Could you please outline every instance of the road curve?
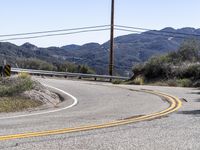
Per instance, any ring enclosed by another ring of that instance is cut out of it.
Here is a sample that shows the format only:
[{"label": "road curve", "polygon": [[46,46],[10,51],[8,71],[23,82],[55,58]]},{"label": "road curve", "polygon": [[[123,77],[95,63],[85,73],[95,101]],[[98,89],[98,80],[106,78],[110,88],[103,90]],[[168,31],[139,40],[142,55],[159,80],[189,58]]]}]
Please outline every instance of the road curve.
[{"label": "road curve", "polygon": [[57,112],[61,111],[74,107],[76,104],[77,106],[78,101],[74,96],[60,89],[56,88],[55,87],[44,84],[44,86],[48,87],[46,88],[50,88],[50,89],[55,91],[55,90],[60,92],[66,96],[70,97],[73,101],[73,103],[69,105],[65,106],[61,108],[52,110],[48,110],[48,109],[44,111],[35,112],[27,114],[27,113],[24,114],[12,115],[0,117],[0,120],[10,119],[19,118],[25,117],[36,116],[48,114]]},{"label": "road curve", "polygon": [[[148,90],[130,90],[123,87],[117,87],[109,85],[105,85],[93,84],[85,82],[70,81],[54,80],[41,80],[41,82],[50,84],[51,85],[60,82],[56,86],[65,90],[73,91],[75,95],[79,97],[78,99],[82,100],[78,106],[70,111],[54,114],[56,116],[53,118],[63,116],[63,113],[72,113],[72,116],[67,114],[65,119],[69,122],[65,129],[61,124],[56,131],[51,125],[46,129],[40,126],[41,124],[38,125],[38,129],[31,127],[25,128],[24,132],[20,131],[20,130],[13,134],[12,134],[4,135],[1,134],[0,139],[1,141],[6,140],[16,139],[28,137],[32,137],[52,135],[64,133],[68,133],[80,131],[84,131],[103,128],[112,127],[132,123],[157,118],[166,115],[175,111],[181,107],[181,103],[179,99],[173,96],[164,93]],[[38,123],[38,119],[35,115],[31,119],[24,118],[13,120],[8,120],[8,123],[13,123],[23,129],[21,126],[21,121],[25,122],[25,123],[29,121],[35,125]],[[144,109],[139,109],[141,113],[138,114],[137,107],[134,107],[135,111],[130,111],[134,108],[131,109],[126,106],[130,105],[133,103],[135,106],[144,106]],[[104,99],[103,94],[109,93],[108,89],[112,91],[110,93],[113,97],[106,97],[112,101],[108,102],[108,100],[103,101]],[[52,115],[45,116],[39,117],[39,120],[46,118],[50,119],[52,124]],[[160,96],[171,104],[169,105],[160,100]],[[53,122],[54,125],[59,123],[60,118]],[[94,98],[92,102],[87,96],[90,96]],[[91,113],[95,114],[95,119],[94,118],[91,120],[90,116],[94,117]],[[74,119],[74,123],[70,123],[70,119]],[[121,107],[125,107],[127,108],[120,110],[118,109]],[[113,110],[118,112],[113,115]],[[80,119],[81,115],[82,122],[76,120]],[[1,128],[5,124],[0,124]],[[116,104],[114,108],[112,103]],[[124,96],[120,97],[121,94],[124,94]],[[101,98],[95,97],[97,96],[101,96]],[[123,100],[127,97],[127,101]],[[102,115],[103,110],[105,114]],[[94,90],[97,93],[93,93]],[[112,95],[116,93],[118,95]],[[87,100],[87,101],[83,102],[83,100]],[[81,113],[78,111],[84,111]],[[21,132],[23,134],[17,134]],[[158,105],[161,106],[159,109]],[[153,104],[150,102],[155,102]],[[123,111],[126,109],[125,113]],[[90,115],[88,118],[88,113]],[[64,127],[66,124],[64,122]],[[8,132],[10,129],[8,127]],[[98,101],[101,100],[101,103]],[[83,97],[87,97],[84,99]],[[149,108],[153,107],[153,109]],[[135,97],[136,99],[132,98]],[[65,88],[68,87],[68,89]]]},{"label": "road curve", "polygon": [[159,112],[146,115],[138,116],[132,116],[132,117],[128,119],[124,119],[119,121],[114,121],[106,123],[94,125],[89,125],[71,128],[65,128],[61,129],[44,131],[36,132],[32,132],[20,134],[16,134],[3,136],[0,136],[0,141],[5,140],[15,139],[24,138],[34,137],[41,136],[45,136],[59,134],[69,133],[73,132],[86,131],[90,130],[106,128],[111,127],[133,123],[141,121],[145,121],[147,120],[159,118],[169,114],[177,110],[181,107],[182,102],[177,98],[173,96],[163,93],[154,91],[142,90],[138,90],[136,91],[141,92],[148,93],[163,97],[167,101],[170,103],[170,106],[166,109],[162,111]]}]

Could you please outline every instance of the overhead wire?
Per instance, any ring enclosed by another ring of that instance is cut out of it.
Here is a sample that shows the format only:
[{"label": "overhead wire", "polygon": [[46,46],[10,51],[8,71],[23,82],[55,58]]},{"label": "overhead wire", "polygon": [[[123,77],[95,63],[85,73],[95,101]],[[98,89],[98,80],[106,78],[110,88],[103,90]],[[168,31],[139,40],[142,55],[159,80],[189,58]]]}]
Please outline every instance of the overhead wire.
[{"label": "overhead wire", "polygon": [[30,39],[39,38],[46,37],[59,36],[63,35],[76,34],[81,33],[92,32],[103,31],[111,29],[109,28],[105,28],[101,29],[97,29],[87,30],[77,31],[64,33],[52,34],[39,35],[35,36],[21,37],[10,38],[4,39],[0,39],[0,42],[8,41],[19,40]]},{"label": "overhead wire", "polygon": [[134,27],[121,25],[114,25],[117,27],[129,29],[140,30],[145,31],[149,31],[163,33],[176,34],[177,36],[177,34],[181,35],[190,36],[196,36],[200,37],[200,34],[185,33],[183,32],[175,32],[171,31],[161,30],[150,29],[138,27]]},{"label": "overhead wire", "polygon": [[[11,38],[0,39],[0,42],[18,40],[30,39],[37,38],[48,37],[55,36],[59,36],[71,34],[75,34],[87,32],[92,32],[109,30],[110,29],[109,25],[100,25],[98,26],[92,26],[76,28],[67,29],[53,30],[44,31],[34,32],[20,33],[12,34],[8,34],[0,35],[0,38],[5,37],[13,37]],[[188,38],[188,36],[196,37],[200,37],[200,34],[193,34],[178,32],[165,31],[161,30],[156,30],[138,27],[133,27],[121,25],[115,25],[115,30],[128,32],[140,34],[143,33],[143,34],[156,35],[165,36],[169,37],[170,36],[175,38],[179,38],[183,39]],[[45,34],[47,33],[55,33],[53,34]],[[35,35],[33,36],[25,36],[27,35]],[[72,32],[66,32],[68,31],[74,31]],[[61,32],[63,33],[60,33]],[[21,37],[22,36],[24,37]]]},{"label": "overhead wire", "polygon": [[42,31],[30,32],[22,33],[8,34],[0,34],[0,37],[4,37],[17,36],[31,35],[38,34],[52,33],[59,32],[71,31],[76,30],[83,30],[97,28],[109,27],[109,25],[100,25],[98,26],[91,26],[76,28],[65,29],[53,30]]},{"label": "overhead wire", "polygon": [[159,31],[155,32],[154,31],[148,32],[143,32],[134,30],[124,29],[119,28],[115,28],[115,30],[121,31],[125,31],[128,32],[141,34],[154,35],[161,36],[169,38],[170,37],[181,39],[185,39],[194,38],[194,36],[189,36],[191,37],[185,36],[179,36],[168,33],[164,33],[164,34],[157,32]]},{"label": "overhead wire", "polygon": [[159,30],[155,30],[143,28],[133,27],[126,26],[116,25],[116,29],[115,27],[116,30],[129,32],[136,33],[140,33],[147,34],[156,35],[167,36],[167,37],[171,36],[171,37],[184,39],[194,37],[200,37],[200,34],[193,34],[189,33],[177,32],[167,31]]}]

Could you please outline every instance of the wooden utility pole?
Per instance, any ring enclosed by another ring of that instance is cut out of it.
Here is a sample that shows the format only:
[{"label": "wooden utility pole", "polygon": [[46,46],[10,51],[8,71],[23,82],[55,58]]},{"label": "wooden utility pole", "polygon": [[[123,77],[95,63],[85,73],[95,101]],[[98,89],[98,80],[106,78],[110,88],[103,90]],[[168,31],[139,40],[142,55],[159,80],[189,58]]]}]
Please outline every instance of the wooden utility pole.
[{"label": "wooden utility pole", "polygon": [[111,0],[111,22],[110,37],[110,52],[109,67],[109,75],[112,76],[113,74],[114,58],[113,60],[114,54],[113,55],[114,45],[114,0]]}]

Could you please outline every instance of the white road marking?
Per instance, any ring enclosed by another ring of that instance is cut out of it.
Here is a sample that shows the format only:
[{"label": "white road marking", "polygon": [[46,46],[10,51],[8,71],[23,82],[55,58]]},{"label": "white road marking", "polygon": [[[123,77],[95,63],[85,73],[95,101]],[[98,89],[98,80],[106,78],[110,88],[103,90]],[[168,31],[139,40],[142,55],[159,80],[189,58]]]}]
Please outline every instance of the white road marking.
[{"label": "white road marking", "polygon": [[49,85],[43,84],[43,85],[47,87],[52,88],[61,92],[67,95],[72,98],[74,102],[72,102],[74,103],[66,107],[59,109],[49,111],[43,112],[34,113],[30,114],[19,115],[13,116],[4,117],[0,118],[0,120],[6,119],[10,119],[24,117],[33,116],[47,114],[57,112],[71,108],[78,104],[78,102],[77,98],[70,94],[62,90],[55,87]]}]

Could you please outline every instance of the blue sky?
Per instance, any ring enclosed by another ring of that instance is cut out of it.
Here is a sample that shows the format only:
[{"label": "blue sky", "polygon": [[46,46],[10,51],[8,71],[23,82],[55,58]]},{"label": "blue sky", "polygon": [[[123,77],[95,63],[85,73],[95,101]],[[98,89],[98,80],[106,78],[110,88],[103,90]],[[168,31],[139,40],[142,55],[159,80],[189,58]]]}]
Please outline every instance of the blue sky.
[{"label": "blue sky", "polygon": [[[7,34],[29,32],[72,28],[88,26],[103,25],[110,23],[110,0],[0,0],[0,14],[1,18],[0,25],[0,34]],[[192,27],[199,28],[200,22],[199,16],[200,12],[199,8],[200,4],[200,0],[115,0],[115,24],[154,29],[161,29],[165,27],[175,27],[173,28]],[[70,35],[43,38],[27,40],[23,40],[9,41],[20,46],[22,43],[29,42],[41,47],[56,46],[61,46],[69,44],[83,44],[89,42],[94,42],[103,43],[109,39],[109,31],[100,31],[102,32],[89,33],[85,33]],[[128,34],[128,32],[115,31],[115,36],[124,34]]]}]

